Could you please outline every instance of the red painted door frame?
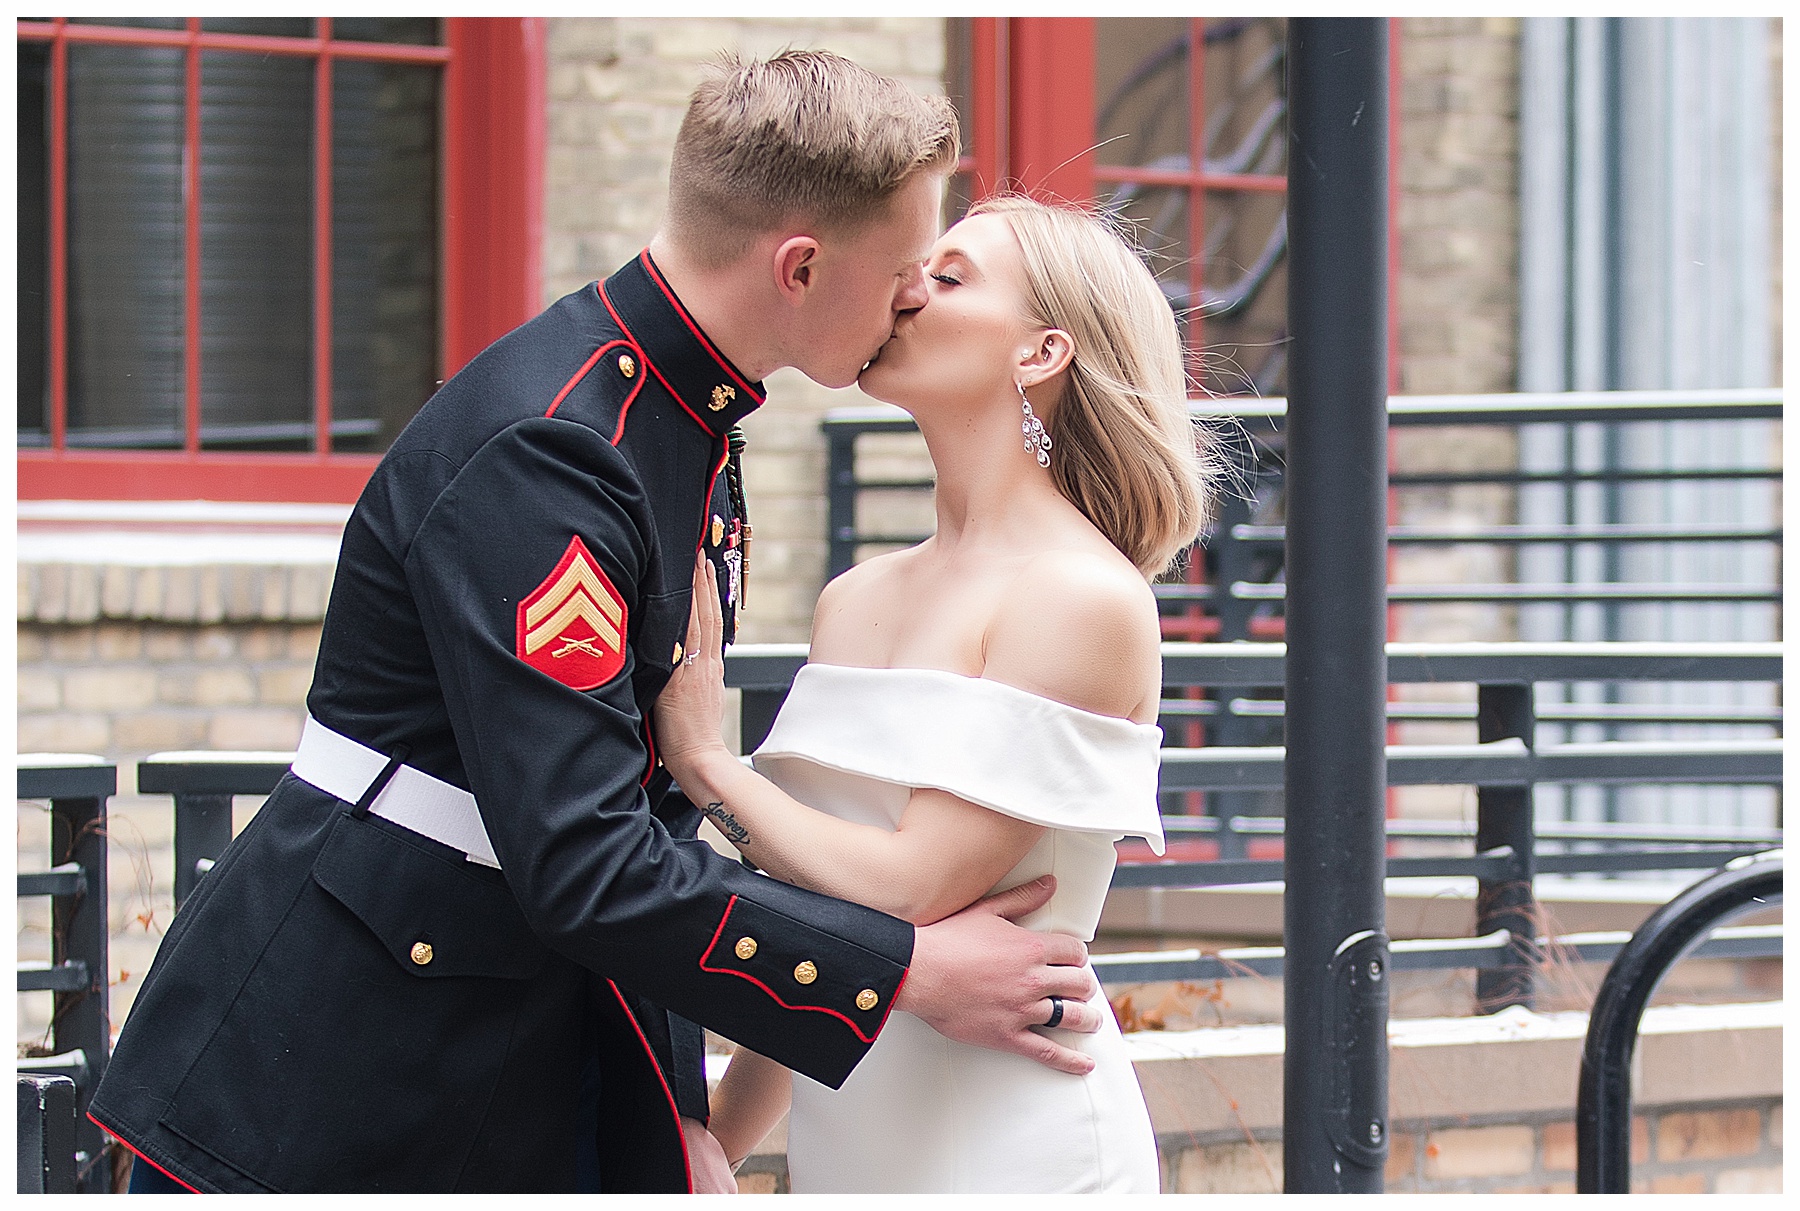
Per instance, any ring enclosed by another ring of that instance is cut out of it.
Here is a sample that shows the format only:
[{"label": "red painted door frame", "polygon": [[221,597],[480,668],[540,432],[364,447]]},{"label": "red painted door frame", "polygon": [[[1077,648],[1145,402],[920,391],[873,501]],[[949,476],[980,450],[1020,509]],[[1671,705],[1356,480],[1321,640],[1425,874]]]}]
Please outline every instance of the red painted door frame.
[{"label": "red painted door frame", "polygon": [[1014,18],[994,20],[1005,27],[1006,62],[1009,70],[1006,161],[1001,171],[1013,184],[1029,192],[1052,195],[1080,204],[1093,200],[1095,153],[1094,18]]}]

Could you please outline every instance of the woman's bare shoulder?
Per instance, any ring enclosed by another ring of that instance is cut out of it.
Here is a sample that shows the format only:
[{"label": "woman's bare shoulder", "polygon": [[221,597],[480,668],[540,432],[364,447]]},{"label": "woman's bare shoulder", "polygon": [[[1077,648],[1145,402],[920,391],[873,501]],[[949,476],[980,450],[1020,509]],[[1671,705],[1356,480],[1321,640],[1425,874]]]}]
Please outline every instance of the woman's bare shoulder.
[{"label": "woman's bare shoulder", "polygon": [[1161,688],[1160,631],[1154,594],[1145,579],[1122,555],[1079,549],[1059,549],[1034,557],[1012,582],[987,630],[984,675],[1095,713],[1153,721]]},{"label": "woman's bare shoulder", "polygon": [[853,640],[860,631],[871,603],[878,601],[892,591],[894,580],[904,572],[910,551],[903,550],[877,555],[853,566],[828,582],[821,592],[815,607],[812,631],[812,644],[816,656],[822,645],[829,649],[847,639]]}]

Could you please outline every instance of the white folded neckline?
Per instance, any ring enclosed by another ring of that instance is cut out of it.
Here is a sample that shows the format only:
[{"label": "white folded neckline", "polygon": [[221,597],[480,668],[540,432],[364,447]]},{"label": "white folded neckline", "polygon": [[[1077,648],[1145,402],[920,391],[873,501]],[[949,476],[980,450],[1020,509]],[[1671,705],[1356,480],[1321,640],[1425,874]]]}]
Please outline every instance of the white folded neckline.
[{"label": "white folded neckline", "polygon": [[[798,670],[789,699],[754,759],[792,757],[847,773],[905,786],[941,788],[992,810],[1053,828],[1144,837],[1158,854],[1163,851],[1156,773],[1162,732],[1156,725],[1095,713],[996,680],[937,669],[808,663]],[[957,696],[923,713],[891,690],[860,700],[857,712],[818,709],[865,677],[889,682],[911,680],[935,692],[955,690]],[[996,737],[985,748],[949,720],[969,692],[984,696],[984,709],[962,720],[979,730],[989,706],[1013,714],[1026,726]]]}]

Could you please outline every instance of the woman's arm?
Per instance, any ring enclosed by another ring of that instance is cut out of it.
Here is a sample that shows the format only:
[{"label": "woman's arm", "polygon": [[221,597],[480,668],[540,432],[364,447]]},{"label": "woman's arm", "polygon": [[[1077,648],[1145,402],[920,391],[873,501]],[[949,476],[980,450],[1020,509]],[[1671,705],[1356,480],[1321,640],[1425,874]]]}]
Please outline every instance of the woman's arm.
[{"label": "woman's arm", "polygon": [[789,1069],[741,1045],[733,1055],[729,1067],[711,1097],[710,1131],[722,1147],[733,1172],[769,1133],[788,1110],[791,1100],[791,1073]]},{"label": "woman's arm", "polygon": [[685,793],[743,855],[770,875],[809,889],[867,905],[921,926],[950,915],[984,895],[1027,854],[1045,829],[977,806],[939,789],[914,790],[895,831],[843,821],[800,804],[721,747],[692,755],[671,769]]},{"label": "woman's arm", "polygon": [[[656,713],[662,759],[686,794],[740,852],[772,876],[924,924],[949,916],[987,892],[1031,850],[1044,828],[970,803],[944,790],[914,790],[895,831],[850,823],[807,808],[745,765],[724,747],[717,727],[724,703],[717,590],[710,563],[701,560],[696,570],[690,664],[677,671]],[[1031,604],[995,619],[988,641],[987,676],[1087,709],[1122,716],[1143,707],[1147,669],[1151,711],[1159,682],[1154,599],[1140,577],[1124,583],[1089,556],[1041,558],[1008,596]]]},{"label": "woman's arm", "polygon": [[696,569],[688,664],[677,669],[654,712],[661,759],[685,794],[745,857],[772,876],[809,889],[857,902],[921,926],[950,915],[985,895],[1036,844],[1043,827],[993,812],[940,790],[915,790],[895,831],[843,821],[805,806],[745,765],[723,745],[719,727],[723,706],[722,630],[715,576],[709,561],[700,560]]}]

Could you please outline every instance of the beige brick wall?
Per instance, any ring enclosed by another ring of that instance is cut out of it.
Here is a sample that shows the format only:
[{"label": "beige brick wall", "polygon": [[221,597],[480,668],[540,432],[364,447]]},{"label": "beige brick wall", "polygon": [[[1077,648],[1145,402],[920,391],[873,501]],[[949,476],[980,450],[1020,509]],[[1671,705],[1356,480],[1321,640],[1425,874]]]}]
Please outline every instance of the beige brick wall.
[{"label": "beige brick wall", "polygon": [[[1517,146],[1519,21],[1515,18],[1419,17],[1402,20],[1395,46],[1401,74],[1395,229],[1400,274],[1394,285],[1399,391],[1406,394],[1505,392],[1514,389],[1516,374],[1518,225]],[[1512,466],[1517,458],[1511,430],[1473,427],[1432,430],[1396,428],[1390,437],[1395,470],[1472,471]],[[1474,528],[1512,521],[1515,504],[1511,490],[1479,486],[1398,491],[1393,520],[1400,524]],[[1511,578],[1511,559],[1503,547],[1395,547],[1393,577],[1396,583],[1500,582]],[[1517,630],[1513,609],[1480,604],[1396,607],[1396,638],[1418,641],[1502,640]]]},{"label": "beige brick wall", "polygon": [[[544,259],[546,303],[611,272],[645,246],[662,216],[673,139],[704,64],[722,51],[758,58],[791,46],[829,49],[925,92],[942,92],[945,48],[942,19],[925,17],[807,18],[618,18],[553,18],[548,29],[549,99]],[[829,407],[868,402],[857,390],[827,391],[789,370],[771,377],[769,403],[746,422],[745,478],[755,536],[742,637],[746,642],[801,641],[808,637],[813,604],[825,578],[824,449],[817,423]]]},{"label": "beige brick wall", "polygon": [[[318,621],[191,624],[129,618],[81,624],[27,622],[18,626],[18,747],[20,752],[89,752],[117,762],[119,792],[108,804],[109,979],[113,1020],[122,1023],[172,915],[173,813],[169,797],[135,795],[135,762],[153,752],[180,749],[291,750],[298,742],[320,634]],[[40,804],[20,803],[17,820],[17,861],[21,870],[41,870],[50,866],[48,812]],[[19,958],[50,958],[48,900],[19,900]],[[47,1031],[51,997],[44,992],[17,995],[19,1039],[39,1039]],[[239,799],[236,823],[240,829],[259,801]]]}]

